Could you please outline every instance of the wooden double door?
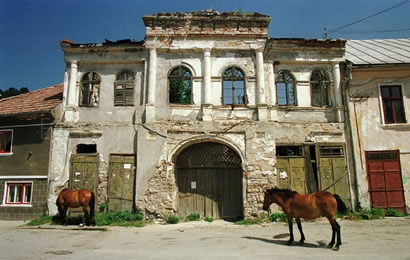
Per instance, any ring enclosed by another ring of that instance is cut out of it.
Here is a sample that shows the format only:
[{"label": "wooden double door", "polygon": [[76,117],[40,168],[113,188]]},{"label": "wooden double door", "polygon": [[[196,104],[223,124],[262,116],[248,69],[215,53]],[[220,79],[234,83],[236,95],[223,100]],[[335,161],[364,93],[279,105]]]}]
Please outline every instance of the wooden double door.
[{"label": "wooden double door", "polygon": [[202,217],[210,216],[216,219],[220,218],[227,219],[238,219],[243,218],[243,187],[242,180],[243,172],[241,166],[241,160],[237,154],[232,149],[225,145],[219,143],[207,142],[192,145],[183,151],[178,157],[176,164],[176,178],[178,190],[178,215],[185,216],[192,214],[198,214]]}]

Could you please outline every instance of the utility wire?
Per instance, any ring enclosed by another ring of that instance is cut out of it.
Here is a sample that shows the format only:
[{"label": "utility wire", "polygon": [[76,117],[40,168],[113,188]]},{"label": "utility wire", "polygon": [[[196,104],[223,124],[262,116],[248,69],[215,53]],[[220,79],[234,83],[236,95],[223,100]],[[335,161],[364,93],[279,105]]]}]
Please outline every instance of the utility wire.
[{"label": "utility wire", "polygon": [[327,33],[331,33],[335,32],[339,30],[350,26],[361,22],[373,17],[391,10],[407,3],[410,2],[410,0],[405,0],[395,5],[383,10],[371,15],[361,19],[345,25],[328,31]]},{"label": "utility wire", "polygon": [[403,28],[405,29],[401,29],[383,30],[365,31],[340,31],[337,33],[342,34],[358,34],[375,33],[384,33],[395,32],[410,31],[410,28]]}]

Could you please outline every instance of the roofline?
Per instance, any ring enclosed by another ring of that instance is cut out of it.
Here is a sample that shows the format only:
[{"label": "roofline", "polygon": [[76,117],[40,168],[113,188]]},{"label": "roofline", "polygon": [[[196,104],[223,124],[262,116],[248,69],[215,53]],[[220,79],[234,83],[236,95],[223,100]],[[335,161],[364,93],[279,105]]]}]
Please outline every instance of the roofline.
[{"label": "roofline", "polygon": [[400,67],[409,66],[410,64],[410,63],[390,63],[372,64],[356,64],[349,60],[346,61],[349,61],[351,63],[353,68],[362,68],[379,67]]}]

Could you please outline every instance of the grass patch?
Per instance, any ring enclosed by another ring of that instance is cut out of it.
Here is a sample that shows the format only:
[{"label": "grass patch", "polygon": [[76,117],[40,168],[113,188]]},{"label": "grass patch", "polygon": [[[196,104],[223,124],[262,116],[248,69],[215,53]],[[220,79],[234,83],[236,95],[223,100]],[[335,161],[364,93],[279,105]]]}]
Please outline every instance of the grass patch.
[{"label": "grass patch", "polygon": [[407,215],[407,214],[397,211],[391,208],[387,208],[385,212],[385,215],[391,217],[403,217]]},{"label": "grass patch", "polygon": [[204,219],[204,221],[209,222],[209,223],[214,221],[214,219],[212,217],[208,216],[207,215]]},{"label": "grass patch", "polygon": [[42,216],[42,217],[32,220],[25,225],[30,226],[37,226],[45,224],[52,224],[53,222],[52,216]]},{"label": "grass patch", "polygon": [[272,222],[287,222],[287,218],[285,213],[281,212],[274,212],[276,213],[272,213],[269,217],[269,220]]},{"label": "grass patch", "polygon": [[116,226],[143,226],[145,222],[143,221],[144,217],[142,213],[139,212],[135,213],[136,214],[126,211],[121,211],[117,212],[96,213],[95,218],[96,225],[99,226],[111,225]]},{"label": "grass patch", "polygon": [[247,226],[249,225],[252,225],[261,224],[265,222],[266,222],[266,217],[264,216],[262,217],[254,218],[250,219],[246,219],[234,222],[236,223],[234,224]]},{"label": "grass patch", "polygon": [[186,221],[196,221],[200,220],[200,215],[196,213],[193,213],[191,214],[186,217]]},{"label": "grass patch", "polygon": [[169,224],[175,224],[179,223],[180,219],[181,218],[175,215],[168,215],[170,216],[166,216],[165,219],[166,223]]}]

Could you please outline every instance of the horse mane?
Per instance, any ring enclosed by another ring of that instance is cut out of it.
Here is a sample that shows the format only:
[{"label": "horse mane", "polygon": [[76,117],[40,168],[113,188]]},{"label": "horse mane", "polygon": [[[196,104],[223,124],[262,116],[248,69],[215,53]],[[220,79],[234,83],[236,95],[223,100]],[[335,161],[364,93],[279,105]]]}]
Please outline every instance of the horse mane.
[{"label": "horse mane", "polygon": [[295,191],[293,191],[289,189],[280,189],[276,187],[273,188],[269,189],[268,188],[267,192],[272,193],[280,193],[278,192],[284,193],[287,197],[292,198],[296,195],[294,194],[299,194]]}]

